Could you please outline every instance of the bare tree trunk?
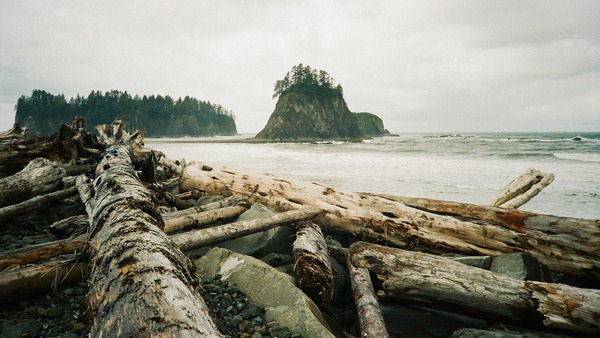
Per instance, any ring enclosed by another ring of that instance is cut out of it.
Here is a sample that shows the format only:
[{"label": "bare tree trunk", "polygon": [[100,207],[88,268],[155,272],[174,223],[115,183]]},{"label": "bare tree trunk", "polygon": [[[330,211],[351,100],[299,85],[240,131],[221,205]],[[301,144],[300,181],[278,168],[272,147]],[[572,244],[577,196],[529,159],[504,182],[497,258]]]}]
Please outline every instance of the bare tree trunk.
[{"label": "bare tree trunk", "polygon": [[434,213],[409,206],[404,203],[368,195],[337,190],[315,183],[283,179],[273,175],[245,174],[223,167],[213,167],[211,171],[202,170],[202,164],[192,163],[184,168],[180,186],[182,190],[198,190],[213,194],[225,195],[240,194],[246,197],[252,202],[258,202],[278,210],[291,210],[309,206],[314,206],[323,209],[325,213],[314,221],[328,231],[349,234],[374,242],[381,242],[400,247],[416,247],[437,252],[452,251],[473,255],[491,255],[513,252],[528,252],[555,271],[587,278],[600,283],[600,258],[597,254],[597,248],[600,241],[600,221],[566,222],[546,232],[535,224],[532,228],[520,218],[510,227],[487,220],[473,220]]},{"label": "bare tree trunk", "polygon": [[0,271],[14,265],[23,266],[29,264],[36,264],[41,261],[51,259],[62,255],[78,253],[82,252],[87,242],[86,236],[83,235],[76,238],[72,238],[29,246],[18,249],[2,252],[0,255]]},{"label": "bare tree trunk", "polygon": [[351,287],[358,315],[361,333],[361,337],[389,337],[381,309],[370,278],[369,271],[365,268],[360,268],[354,267],[348,260],[347,265],[351,283]]},{"label": "bare tree trunk", "polygon": [[554,174],[541,173],[541,172],[533,168],[529,168],[520,176],[511,182],[495,196],[488,201],[485,205],[508,208],[518,208],[533,198],[554,180]]},{"label": "bare tree trunk", "polygon": [[35,210],[51,202],[61,200],[72,196],[77,194],[77,190],[74,186],[66,189],[53,192],[43,195],[37,196],[26,201],[20,203],[7,206],[0,209],[0,222],[13,217],[30,211]]},{"label": "bare tree trunk", "polygon": [[131,160],[132,142],[139,141],[139,134],[129,135],[122,129],[122,121],[115,121],[113,134],[104,139],[113,142],[125,140],[106,149],[97,170],[97,176],[90,188],[82,178],[77,182],[90,217],[89,245],[90,263],[90,292],[89,303],[94,319],[91,331],[91,336],[147,336],[151,335],[176,336],[221,336],[210,317],[206,305],[193,288],[192,264],[173,243],[162,230],[162,220],[150,192],[146,190],[138,179]]},{"label": "bare tree trunk", "polygon": [[383,280],[383,289],[387,297],[416,304],[474,316],[513,322],[526,326],[538,328],[542,326],[580,333],[600,333],[600,290],[577,288],[565,285],[528,281],[524,282],[485,270],[468,266],[448,259],[428,254],[397,249],[366,243],[355,243],[350,248],[348,253],[352,264],[358,267],[370,269]]},{"label": "bare tree trunk", "polygon": [[295,262],[295,269],[298,277],[300,289],[314,301],[317,306],[330,302],[333,292],[333,272],[325,240],[321,231],[318,225],[310,223],[300,223],[297,228],[296,239],[293,244],[293,254]]},{"label": "bare tree trunk", "polygon": [[87,264],[78,262],[72,257],[67,257],[36,265],[31,265],[15,268],[11,268],[0,271],[0,301],[4,302],[37,292],[46,292],[62,283],[76,282],[82,279],[87,273]]},{"label": "bare tree trunk", "polygon": [[308,220],[313,218],[323,211],[314,207],[307,207],[302,209],[279,213],[268,217],[237,222],[205,229],[193,230],[171,236],[174,243],[182,250],[190,250],[196,248],[218,243],[250,234],[263,231],[283,225],[295,222]]},{"label": "bare tree trunk", "polygon": [[198,227],[205,225],[214,223],[239,216],[239,215],[249,209],[247,207],[240,205],[226,207],[225,208],[206,211],[191,215],[174,218],[164,221],[164,232],[169,234],[187,229]]}]

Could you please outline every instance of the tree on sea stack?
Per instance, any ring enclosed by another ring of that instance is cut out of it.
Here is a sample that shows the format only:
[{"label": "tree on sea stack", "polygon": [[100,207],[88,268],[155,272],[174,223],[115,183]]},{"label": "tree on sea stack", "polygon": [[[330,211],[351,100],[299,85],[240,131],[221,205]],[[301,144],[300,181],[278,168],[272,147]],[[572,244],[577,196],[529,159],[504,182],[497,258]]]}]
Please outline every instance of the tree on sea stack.
[{"label": "tree on sea stack", "polygon": [[348,108],[343,96],[343,90],[340,84],[335,85],[334,81],[327,72],[299,64],[293,67],[282,80],[278,80],[275,84],[273,97],[278,99],[275,109],[263,130],[256,135],[257,139],[275,142],[298,142],[328,140],[341,140],[356,141],[364,137],[360,130],[356,119]]}]

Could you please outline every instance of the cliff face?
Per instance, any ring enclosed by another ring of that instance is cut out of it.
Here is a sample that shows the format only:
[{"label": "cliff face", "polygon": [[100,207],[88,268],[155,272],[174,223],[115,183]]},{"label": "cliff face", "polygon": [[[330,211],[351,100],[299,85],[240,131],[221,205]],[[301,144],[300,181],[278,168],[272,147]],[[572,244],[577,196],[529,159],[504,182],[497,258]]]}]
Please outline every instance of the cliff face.
[{"label": "cliff face", "polygon": [[362,134],[366,136],[377,136],[391,134],[384,127],[383,121],[377,116],[373,114],[365,112],[361,112],[359,113],[353,113],[357,121],[358,126]]},{"label": "cliff face", "polygon": [[297,142],[325,140],[361,140],[363,136],[359,129],[356,118],[349,110],[341,94],[328,96],[314,95],[300,91],[293,91],[281,95],[272,114],[263,130],[257,134],[256,138],[276,142]]}]

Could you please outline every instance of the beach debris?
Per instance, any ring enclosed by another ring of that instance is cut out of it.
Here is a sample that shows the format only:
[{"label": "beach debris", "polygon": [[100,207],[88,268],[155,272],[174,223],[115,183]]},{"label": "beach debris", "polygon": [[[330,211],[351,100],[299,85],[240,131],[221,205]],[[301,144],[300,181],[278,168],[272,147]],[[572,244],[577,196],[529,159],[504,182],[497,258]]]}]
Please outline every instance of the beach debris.
[{"label": "beach debris", "polygon": [[521,281],[507,276],[455,262],[449,259],[429,254],[409,251],[361,242],[357,242],[348,249],[349,259],[354,266],[371,270],[383,281],[382,289],[385,297],[422,306],[462,313],[470,316],[518,323],[523,326],[538,329],[542,327],[587,334],[600,333],[600,290],[578,288],[566,285],[531,281]]},{"label": "beach debris", "polygon": [[555,175],[551,173],[543,173],[533,168],[529,168],[520,176],[511,182],[495,196],[485,203],[484,205],[508,208],[518,208],[526,203],[541,192],[546,187],[553,182]]}]

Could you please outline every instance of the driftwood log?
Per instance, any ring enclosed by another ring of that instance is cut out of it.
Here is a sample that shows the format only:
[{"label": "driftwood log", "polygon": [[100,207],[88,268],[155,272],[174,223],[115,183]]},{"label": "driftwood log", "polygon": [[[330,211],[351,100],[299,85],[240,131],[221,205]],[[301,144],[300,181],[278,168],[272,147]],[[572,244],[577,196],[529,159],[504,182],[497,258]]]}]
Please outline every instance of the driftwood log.
[{"label": "driftwood log", "polygon": [[369,272],[366,268],[356,268],[348,259],[347,265],[351,283],[351,288],[357,311],[361,333],[361,337],[389,337],[380,306],[370,277]]},{"label": "driftwood log", "polygon": [[[221,195],[241,194],[253,202],[258,202],[278,210],[290,210],[311,206],[323,209],[325,213],[314,221],[328,231],[349,234],[373,242],[381,242],[398,247],[417,248],[433,252],[451,251],[472,255],[494,255],[513,252],[528,252],[555,271],[587,278],[596,285],[600,285],[600,257],[596,249],[600,246],[600,221],[559,218],[529,213],[525,220],[522,216],[510,227],[490,220],[474,219],[460,215],[451,215],[432,212],[380,197],[338,190],[316,183],[285,179],[269,174],[259,174],[241,173],[226,167],[210,166],[211,170],[203,170],[202,164],[192,162],[183,169],[180,186],[180,190],[194,190]],[[534,221],[538,216],[542,222],[553,219],[561,222],[559,227],[554,223],[540,225]]]},{"label": "driftwood log", "polygon": [[553,181],[555,177],[553,173],[542,173],[534,168],[529,168],[520,176],[511,182],[496,195],[489,200],[485,205],[508,208],[518,208],[526,203],[534,197]]},{"label": "driftwood log", "polygon": [[31,295],[37,292],[46,292],[51,290],[63,282],[76,282],[84,278],[87,273],[87,262],[83,263],[78,261],[78,255],[69,255],[41,264],[21,266],[15,266],[0,271],[0,299],[3,303],[13,299],[17,299],[22,296]]},{"label": "driftwood log", "polygon": [[528,281],[521,281],[485,270],[469,266],[438,256],[417,252],[413,252],[366,243],[359,242],[352,245],[348,251],[351,263],[355,266],[371,270],[383,280],[383,290],[386,297],[415,304],[464,314],[475,317],[482,317],[517,323],[526,327],[538,328],[543,327],[579,333],[600,333],[600,290],[578,288],[567,285]]},{"label": "driftwood log", "polygon": [[79,116],[74,118],[71,122],[60,126],[58,132],[52,135],[46,135],[35,137],[20,137],[5,141],[0,143],[0,172],[9,173],[14,173],[20,171],[32,160],[40,157],[47,158],[55,162],[66,163],[72,160],[78,160],[83,158],[94,159],[98,158],[104,147],[97,139],[94,134],[86,132],[85,127],[86,119]]},{"label": "driftwood log", "polygon": [[67,198],[73,196],[77,194],[77,189],[73,186],[69,187],[69,188],[37,196],[23,202],[7,206],[0,208],[0,222],[25,213],[31,211],[35,210],[44,206],[49,203]]},{"label": "driftwood log", "polygon": [[297,225],[296,239],[293,244],[293,248],[292,252],[294,257],[296,274],[298,278],[300,289],[316,303],[318,307],[328,302],[332,299],[334,282],[333,272],[325,240],[322,232],[318,225],[309,222],[305,222]]},{"label": "driftwood log", "polygon": [[133,167],[131,158],[134,147],[132,142],[139,142],[139,134],[129,135],[122,129],[123,123],[116,124],[112,135],[105,134],[104,141],[114,143],[103,154],[92,185],[88,185],[83,177],[78,182],[81,197],[89,212],[90,226],[89,234],[90,280],[89,306],[94,318],[91,330],[91,336],[128,336],[147,335],[180,336],[221,336],[210,317],[205,303],[193,289],[192,264],[174,244],[161,229],[162,220],[151,194],[141,184]]},{"label": "driftwood log", "polygon": [[306,207],[301,209],[275,214],[267,217],[236,222],[210,228],[194,230],[189,231],[171,236],[174,243],[182,250],[189,250],[233,239],[254,233],[264,231],[280,226],[296,222],[310,220],[320,214],[323,210],[313,207]]},{"label": "driftwood log", "polygon": [[9,267],[14,265],[23,266],[29,264],[35,264],[41,261],[51,259],[61,255],[81,253],[87,242],[86,236],[82,236],[45,243],[28,246],[13,250],[2,252],[0,255],[0,271],[2,271]]},{"label": "driftwood log", "polygon": [[204,211],[199,213],[172,218],[164,221],[164,232],[169,234],[184,230],[218,222],[236,217],[249,209],[245,206],[241,205],[235,205],[224,208]]},{"label": "driftwood log", "polygon": [[201,212],[218,209],[222,208],[241,204],[245,200],[239,195],[235,195],[218,201],[195,207],[188,208],[188,209],[169,212],[162,214],[163,220],[167,221],[172,218],[183,217],[181,216],[192,215]]},{"label": "driftwood log", "polygon": [[77,236],[81,234],[86,233],[89,225],[88,215],[75,215],[58,221],[50,225],[50,232],[56,237],[60,239],[67,238],[73,236]]}]

